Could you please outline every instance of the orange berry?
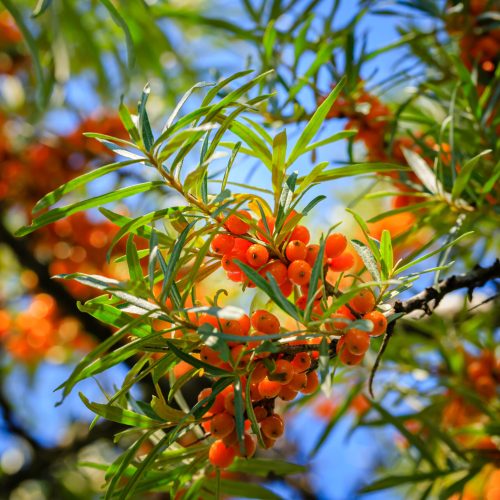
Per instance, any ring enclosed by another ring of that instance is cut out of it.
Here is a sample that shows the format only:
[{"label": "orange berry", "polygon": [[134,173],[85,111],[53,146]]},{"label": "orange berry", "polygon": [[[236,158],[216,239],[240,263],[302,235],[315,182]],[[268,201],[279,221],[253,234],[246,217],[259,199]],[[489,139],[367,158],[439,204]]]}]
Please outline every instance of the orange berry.
[{"label": "orange berry", "polygon": [[278,397],[284,401],[292,401],[297,397],[298,393],[298,391],[293,389],[288,385],[283,385],[278,396]]},{"label": "orange berry", "polygon": [[370,337],[368,333],[358,329],[354,328],[349,330],[345,336],[345,346],[351,354],[358,355],[363,355],[368,349],[370,345]]},{"label": "orange berry", "polygon": [[243,314],[237,321],[238,321],[240,325],[242,330],[242,334],[246,336],[247,334],[248,336],[251,324],[249,316],[247,314]]},{"label": "orange berry", "polygon": [[227,254],[221,258],[221,265],[223,269],[229,272],[241,272],[241,270],[238,265],[234,262],[235,258],[234,256]]},{"label": "orange berry", "polygon": [[297,391],[301,391],[305,388],[307,387],[307,374],[304,372],[298,373],[296,372],[293,376],[291,381],[288,385],[289,388]]},{"label": "orange berry", "polygon": [[235,454],[240,457],[251,458],[254,454],[256,450],[256,442],[249,434],[245,434],[243,444],[244,453],[241,453],[239,442],[232,445],[235,450]]},{"label": "orange berry", "polygon": [[220,254],[229,254],[233,250],[235,239],[233,236],[226,234],[217,234],[211,242],[211,247],[214,252]]},{"label": "orange berry", "polygon": [[232,464],[235,456],[235,452],[234,448],[226,446],[222,440],[216,440],[211,446],[209,450],[209,455],[208,455],[210,463],[216,467],[225,468]]},{"label": "orange berry", "polygon": [[230,355],[233,364],[237,364],[237,368],[244,368],[247,364],[250,358],[250,353],[245,353],[247,348],[244,344],[239,344],[231,348]]},{"label": "orange berry", "polygon": [[288,277],[290,281],[298,285],[305,285],[309,283],[311,276],[312,269],[310,265],[306,261],[302,260],[295,260],[289,265],[288,270]]},{"label": "orange berry", "polygon": [[[225,396],[224,405],[225,409],[229,414],[234,415],[235,415],[235,395],[234,391],[229,393]],[[243,394],[243,398],[244,400],[244,396]]]},{"label": "orange berry", "polygon": [[200,327],[204,324],[208,324],[212,326],[216,329],[219,330],[220,328],[218,319],[216,316],[210,315],[206,313],[204,313],[200,315],[198,323]]},{"label": "orange berry", "polygon": [[251,323],[255,330],[265,334],[270,334],[279,333],[280,327],[280,323],[277,317],[271,313],[265,310],[257,310],[252,314],[251,319]]},{"label": "orange berry", "polygon": [[334,258],[339,256],[343,253],[347,246],[347,239],[343,234],[339,233],[333,233],[328,236],[325,242],[325,253],[328,258]]},{"label": "orange berry", "polygon": [[262,434],[271,439],[276,439],[283,435],[284,431],[284,424],[282,419],[278,414],[273,414],[260,422]]},{"label": "orange berry", "polygon": [[259,391],[258,384],[259,383],[252,383],[250,386],[250,395],[252,402],[259,401],[263,399],[263,397]]},{"label": "orange berry", "polygon": [[321,246],[314,244],[312,244],[307,246],[306,258],[304,260],[312,267],[317,259],[319,253],[320,247]]},{"label": "orange berry", "polygon": [[311,394],[318,388],[319,384],[319,379],[317,373],[314,371],[307,373],[307,379],[306,386],[300,391],[304,394]]},{"label": "orange berry", "polygon": [[257,422],[261,422],[263,420],[268,416],[268,412],[265,408],[261,406],[258,406],[254,408],[254,412]]},{"label": "orange berry", "polygon": [[[197,397],[198,402],[203,400],[207,398],[211,395],[213,389],[209,388],[204,388],[198,395],[198,399]],[[214,408],[215,402],[212,402],[211,406],[207,408],[206,412],[209,413],[207,412],[216,413],[211,410]]]},{"label": "orange berry", "polygon": [[363,319],[371,321],[374,325],[372,330],[370,334],[373,338],[381,335],[386,332],[387,326],[387,318],[383,314],[378,311],[373,311],[363,315]]},{"label": "orange berry", "polygon": [[308,353],[304,352],[302,352],[295,355],[291,362],[291,364],[295,371],[300,373],[303,372],[308,369],[311,365],[311,359]]},{"label": "orange berry", "polygon": [[258,385],[258,390],[262,397],[267,398],[272,398],[276,397],[279,393],[281,389],[282,385],[280,382],[269,380],[266,376]]},{"label": "orange berry", "polygon": [[348,252],[345,252],[339,256],[329,259],[329,266],[332,271],[340,272],[344,272],[352,268],[355,262],[353,254]]},{"label": "orange berry", "polygon": [[291,294],[293,290],[293,284],[287,279],[285,282],[280,285],[279,286],[282,293],[285,297],[289,297]]},{"label": "orange berry", "polygon": [[375,306],[375,298],[373,294],[370,290],[363,289],[354,297],[349,301],[349,304],[354,311],[360,314],[365,314],[372,311]]},{"label": "orange berry", "polygon": [[232,233],[237,235],[241,235],[247,233],[250,227],[250,225],[247,221],[251,220],[251,216],[248,211],[240,210],[235,213],[228,216],[224,224],[227,230]]},{"label": "orange berry", "polygon": [[258,362],[255,366],[255,367],[250,377],[250,381],[252,384],[256,384],[260,382],[267,376],[268,372],[268,371],[266,367],[263,362]]},{"label": "orange berry", "polygon": [[221,439],[227,436],[234,430],[235,426],[235,421],[232,415],[226,412],[215,415],[210,421],[210,431],[213,438]]},{"label": "orange berry", "polygon": [[284,385],[288,384],[292,379],[294,374],[294,370],[290,362],[282,359],[276,361],[274,371],[267,377],[271,380],[277,381]]},{"label": "orange berry", "polygon": [[309,231],[305,226],[301,225],[297,225],[292,231],[291,233],[290,240],[299,240],[305,244],[306,245],[308,244],[310,239],[310,235]]},{"label": "orange berry", "polygon": [[255,268],[261,267],[268,262],[269,258],[269,253],[267,249],[263,245],[257,244],[253,244],[247,249],[246,254],[246,259],[249,265]]},{"label": "orange berry", "polygon": [[234,238],[234,245],[231,253],[234,255],[237,255],[240,260],[244,261],[244,257],[248,248],[253,244],[249,241],[243,238]]},{"label": "orange berry", "polygon": [[302,241],[298,240],[291,240],[286,247],[285,254],[289,261],[301,260],[305,260],[307,256],[307,247]]},{"label": "orange berry", "polygon": [[220,319],[220,323],[221,331],[226,334],[231,335],[243,336],[243,328],[238,320],[226,319]]},{"label": "orange berry", "polygon": [[467,374],[469,378],[473,380],[477,379],[482,376],[489,376],[490,374],[488,368],[485,364],[477,360],[470,363],[467,367]]},{"label": "orange berry", "polygon": [[359,364],[363,360],[364,356],[364,354],[358,355],[353,354],[345,347],[341,349],[340,348],[339,358],[342,363],[346,365],[351,366]]},{"label": "orange berry", "polygon": [[234,282],[242,282],[245,280],[245,276],[243,272],[241,271],[237,271],[239,272],[226,272],[226,275],[228,279]]},{"label": "orange berry", "polygon": [[222,361],[218,352],[214,350],[207,346],[202,346],[200,350],[200,360],[208,364],[216,366],[220,365]]},{"label": "orange berry", "polygon": [[477,392],[481,395],[488,399],[494,397],[496,393],[496,384],[494,379],[490,376],[481,376],[475,380],[474,385]]},{"label": "orange berry", "polygon": [[267,449],[268,449],[272,448],[275,444],[276,440],[274,439],[268,438],[267,436],[263,435],[262,438],[264,444],[264,448]]},{"label": "orange berry", "polygon": [[223,442],[226,446],[231,447],[236,443],[238,442],[238,435],[236,429],[234,428],[229,434],[222,439]]},{"label": "orange berry", "polygon": [[271,274],[278,285],[282,285],[288,278],[288,271],[286,265],[280,261],[276,260],[267,264],[260,272],[263,277],[267,279],[267,273]]},{"label": "orange berry", "polygon": [[295,302],[298,308],[304,311],[307,305],[307,295],[302,295],[298,298],[297,298]]}]

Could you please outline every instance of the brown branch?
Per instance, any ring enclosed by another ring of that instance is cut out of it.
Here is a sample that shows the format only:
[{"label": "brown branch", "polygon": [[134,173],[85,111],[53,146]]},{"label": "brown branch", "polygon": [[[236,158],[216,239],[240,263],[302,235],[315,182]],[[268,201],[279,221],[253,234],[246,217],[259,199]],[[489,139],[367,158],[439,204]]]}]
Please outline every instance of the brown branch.
[{"label": "brown branch", "polygon": [[[417,310],[423,310],[425,314],[430,315],[445,296],[459,289],[467,289],[470,299],[474,289],[483,286],[490,281],[500,278],[500,260],[496,259],[494,263],[488,267],[483,268],[477,264],[474,269],[467,273],[459,275],[454,275],[444,280],[440,281],[437,285],[427,288],[423,291],[405,301],[396,301],[388,314],[400,314],[405,315]],[[371,396],[374,397],[373,390],[373,384],[374,378],[382,357],[393,334],[396,322],[400,318],[396,318],[389,325],[373,367],[370,374],[369,383],[369,391]],[[433,307],[431,310],[431,303],[433,303]]]}]

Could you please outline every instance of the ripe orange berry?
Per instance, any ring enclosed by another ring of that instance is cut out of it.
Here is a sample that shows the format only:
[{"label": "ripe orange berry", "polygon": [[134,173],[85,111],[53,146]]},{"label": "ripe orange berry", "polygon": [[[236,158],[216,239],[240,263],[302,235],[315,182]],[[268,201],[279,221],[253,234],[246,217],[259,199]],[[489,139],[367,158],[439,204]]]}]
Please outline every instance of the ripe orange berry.
[{"label": "ripe orange berry", "polygon": [[[224,405],[225,409],[229,414],[234,415],[235,415],[235,403],[234,398],[235,400],[235,395],[234,391],[232,391],[225,396]],[[243,398],[244,400],[244,396],[243,394]]]},{"label": "ripe orange berry", "polygon": [[258,385],[258,390],[262,397],[267,398],[273,398],[277,396],[281,390],[282,384],[276,381],[269,380],[266,376]]},{"label": "ripe orange berry", "polygon": [[250,354],[246,353],[247,347],[243,344],[239,344],[231,348],[230,355],[231,361],[232,359],[233,364],[237,364],[237,368],[244,368],[247,364],[250,359]]},{"label": "ripe orange berry", "polygon": [[223,443],[228,447],[233,447],[234,444],[238,442],[238,435],[236,429],[232,429],[234,430],[222,439]]},{"label": "ripe orange berry", "polygon": [[474,385],[475,388],[478,393],[488,399],[494,397],[496,393],[496,384],[494,379],[490,376],[481,376],[475,380]]},{"label": "ripe orange berry", "polygon": [[343,253],[347,246],[347,239],[343,234],[339,233],[333,233],[328,236],[325,242],[325,253],[328,258],[334,258],[339,256]]},{"label": "ripe orange berry", "polygon": [[245,260],[244,258],[247,250],[252,244],[251,242],[243,238],[234,238],[234,245],[231,254],[238,256],[239,259],[243,261]]},{"label": "ripe orange berry", "polygon": [[364,314],[363,319],[371,321],[374,324],[373,329],[370,333],[371,336],[376,337],[381,335],[386,332],[387,326],[387,318],[383,314],[378,311],[374,311]]},{"label": "ripe orange berry", "polygon": [[312,269],[310,265],[306,261],[302,260],[295,260],[289,265],[288,270],[288,277],[290,281],[298,285],[305,285],[309,283],[311,276]]},{"label": "ripe orange berry", "polygon": [[226,272],[226,275],[228,279],[234,282],[242,282],[245,280],[245,276],[243,272],[241,271],[237,271],[239,272]]},{"label": "ripe orange berry", "polygon": [[272,448],[275,444],[276,440],[274,439],[268,438],[267,436],[263,435],[262,438],[264,444],[264,448],[267,449],[268,449]]},{"label": "ripe orange berry", "polygon": [[261,422],[263,420],[268,416],[268,412],[265,408],[261,406],[256,406],[258,407],[254,407],[254,412],[257,422]]},{"label": "ripe orange berry", "polygon": [[284,401],[292,401],[297,397],[298,393],[298,391],[293,389],[288,385],[283,385],[278,396],[278,397]]},{"label": "ripe orange berry", "polygon": [[311,360],[310,355],[305,352],[302,352],[295,355],[291,362],[291,364],[295,371],[300,373],[303,372],[308,369],[311,365]]},{"label": "ripe orange berry", "polygon": [[469,378],[473,380],[477,379],[482,376],[489,376],[490,374],[488,368],[485,364],[477,360],[470,363],[467,367],[467,374]]},{"label": "ripe orange berry", "polygon": [[267,280],[267,275],[268,273],[272,275],[278,285],[282,285],[288,278],[288,271],[286,265],[280,261],[276,260],[267,264],[259,273]]},{"label": "ripe orange berry", "polygon": [[289,261],[301,260],[305,260],[307,255],[307,247],[302,241],[298,240],[291,240],[286,247],[285,254]]},{"label": "ripe orange berry", "polygon": [[235,452],[234,448],[226,446],[222,440],[216,440],[211,446],[209,450],[209,460],[211,464],[217,467],[225,468],[232,464],[235,456]]},{"label": "ripe orange berry", "polygon": [[220,327],[222,332],[226,334],[231,335],[243,336],[243,328],[238,320],[226,319],[220,319]]},{"label": "ripe orange berry", "polygon": [[238,265],[234,262],[235,258],[234,256],[227,254],[221,258],[221,265],[223,269],[229,272],[241,272],[241,270]]},{"label": "ripe orange berry", "polygon": [[297,307],[302,310],[306,310],[305,309],[307,305],[307,295],[302,295],[298,298],[297,298],[295,302]]},{"label": "ripe orange berry", "polygon": [[288,384],[292,379],[294,374],[294,370],[290,362],[286,360],[281,359],[276,361],[274,370],[268,377],[270,380],[277,381],[284,385]]},{"label": "ripe orange berry", "polygon": [[301,225],[297,225],[292,231],[291,233],[290,240],[299,240],[305,244],[306,245],[308,244],[310,239],[310,235],[309,231],[305,226]]},{"label": "ripe orange berry", "polygon": [[249,316],[247,314],[243,314],[237,321],[238,321],[240,325],[242,330],[242,334],[246,336],[247,334],[248,336],[251,324]]},{"label": "ripe orange berry", "polygon": [[217,317],[206,313],[202,313],[199,318],[198,324],[201,326],[204,324],[208,324],[214,327],[215,329],[220,330],[219,321]]},{"label": "ripe orange berry", "polygon": [[356,355],[362,355],[368,350],[370,343],[370,337],[368,333],[358,329],[354,328],[349,330],[345,336],[345,346],[350,353]]},{"label": "ripe orange berry", "polygon": [[221,439],[227,436],[234,430],[235,426],[235,421],[232,415],[226,412],[215,415],[210,421],[210,431],[213,438]]},{"label": "ripe orange berry", "polygon": [[375,306],[375,298],[373,294],[370,290],[363,289],[354,297],[349,301],[349,304],[353,310],[360,314],[365,314],[372,311]]},{"label": "ripe orange berry", "polygon": [[251,267],[257,268],[262,266],[268,262],[269,258],[269,253],[267,249],[263,245],[257,244],[253,244],[247,249],[246,254],[246,260]]},{"label": "ripe orange berry", "polygon": [[284,432],[284,424],[282,419],[278,414],[274,414],[261,421],[260,425],[262,434],[271,439],[276,439],[282,436]]},{"label": "ripe orange berry", "polygon": [[291,390],[301,391],[307,387],[307,382],[308,378],[306,373],[305,372],[299,373],[296,372],[288,386]]},{"label": "ripe orange berry", "polygon": [[287,279],[285,282],[280,285],[279,286],[282,293],[285,297],[289,297],[291,294],[293,290],[293,284]]},{"label": "ripe orange berry", "polygon": [[332,271],[340,272],[344,272],[352,268],[355,262],[353,254],[348,252],[345,252],[339,256],[329,259],[329,266]]},{"label": "ripe orange berry", "polygon": [[305,261],[312,267],[317,259],[319,253],[320,247],[321,246],[314,244],[312,244],[307,246],[307,251]]},{"label": "ripe orange berry", "polygon": [[241,453],[239,442],[232,445],[235,450],[236,456],[247,458],[251,458],[254,454],[256,450],[256,443],[252,437],[248,434],[245,434],[243,443],[244,453]]},{"label": "ripe orange berry", "polygon": [[307,373],[307,381],[306,386],[300,391],[304,394],[311,394],[316,390],[319,385],[319,379],[317,373],[314,371]]},{"label": "ripe orange berry", "polygon": [[358,355],[352,354],[344,345],[344,347],[340,349],[339,358],[342,363],[346,365],[351,366],[359,364],[363,360],[364,356],[364,354]]},{"label": "ripe orange berry", "polygon": [[252,314],[251,319],[251,323],[255,330],[262,333],[266,334],[270,334],[279,333],[280,327],[280,323],[277,317],[273,314],[265,310],[257,310]]},{"label": "ripe orange berry", "polygon": [[262,220],[258,220],[257,226],[259,230],[257,237],[261,240],[268,242],[270,241],[270,236],[272,236],[274,232],[275,226],[275,218],[271,216],[267,216],[266,219],[267,225],[269,229],[270,233],[268,232],[264,223]]},{"label": "ripe orange berry", "polygon": [[232,233],[237,235],[241,235],[247,233],[250,227],[250,225],[247,221],[251,220],[251,216],[249,212],[244,210],[241,210],[228,216],[224,224],[227,230]]},{"label": "ripe orange berry", "polygon": [[235,239],[233,236],[226,234],[217,234],[211,242],[211,247],[214,252],[220,254],[229,254],[233,250],[234,246]]},{"label": "ripe orange berry", "polygon": [[214,350],[207,346],[202,346],[200,350],[200,360],[208,364],[216,366],[220,365],[222,361],[218,352]]},{"label": "ripe orange berry", "polygon": [[252,384],[256,384],[260,382],[267,376],[268,372],[268,371],[266,367],[263,362],[258,362],[255,366],[255,367],[250,377],[250,381]]},{"label": "ripe orange berry", "polygon": [[250,386],[250,395],[252,402],[259,401],[263,399],[263,396],[260,394],[258,386],[258,383],[252,383]]}]

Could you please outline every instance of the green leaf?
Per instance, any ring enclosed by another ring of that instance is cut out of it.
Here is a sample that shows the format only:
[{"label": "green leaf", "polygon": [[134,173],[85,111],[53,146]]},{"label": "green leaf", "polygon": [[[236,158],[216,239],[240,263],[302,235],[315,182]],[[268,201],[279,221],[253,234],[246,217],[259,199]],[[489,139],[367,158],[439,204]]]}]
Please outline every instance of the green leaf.
[{"label": "green leaf", "polygon": [[229,470],[239,472],[266,477],[270,473],[280,476],[299,474],[307,472],[307,467],[277,459],[252,458],[252,460],[248,460],[237,458],[234,463],[230,466]]},{"label": "green leaf", "polygon": [[433,256],[454,245],[463,239],[473,234],[475,231],[470,231],[463,234],[458,237],[452,241],[437,249],[402,266],[396,269],[394,274],[396,275],[401,273],[412,267],[417,264]]},{"label": "green leaf", "polygon": [[134,44],[129,27],[128,27],[127,23],[116,7],[113,4],[110,0],[100,0],[104,5],[109,12],[113,20],[122,30],[124,34],[126,42],[127,52],[127,60],[129,72],[133,68],[135,61],[135,57]]},{"label": "green leaf", "polygon": [[33,215],[34,214],[54,204],[58,201],[65,195],[84,185],[109,173],[113,172],[122,168],[139,162],[141,160],[128,160],[125,161],[108,164],[83,174],[78,177],[71,180],[43,196],[36,204],[32,210]]},{"label": "green leaf", "polygon": [[375,401],[372,399],[371,404],[372,408],[378,412],[387,424],[393,426],[407,439],[408,443],[416,448],[420,453],[423,459],[427,460],[432,466],[437,467],[431,451],[424,440],[417,435],[408,430],[402,421],[393,415]]},{"label": "green leaf", "polygon": [[325,100],[317,109],[303,130],[296,143],[287,161],[287,166],[290,166],[297,158],[303,154],[320,128],[332,106],[342,89],[345,83],[345,76],[338,83],[327,98]]},{"label": "green leaf", "polygon": [[455,199],[459,197],[463,191],[467,186],[471,176],[477,164],[482,157],[491,153],[493,150],[485,150],[469,160],[465,163],[457,177],[454,184],[452,188],[452,198]]},{"label": "green leaf", "polygon": [[293,318],[300,322],[300,316],[297,307],[285,298],[275,281],[271,276],[270,282],[266,281],[259,273],[249,266],[238,260],[235,260],[235,262],[249,279],[256,284],[256,286],[265,292],[273,302]]},{"label": "green leaf", "polygon": [[52,2],[52,0],[38,0],[37,4],[34,9],[31,17],[35,18],[39,16],[45,12],[50,6]]},{"label": "green leaf", "polygon": [[286,170],[285,160],[286,162],[287,138],[286,130],[284,130],[275,136],[273,140],[272,161],[272,182],[273,190],[276,194],[274,195],[278,197],[282,185]]},{"label": "green leaf", "polygon": [[127,131],[131,139],[137,144],[141,142],[140,134],[137,128],[128,108],[123,101],[123,96],[121,97],[119,108],[119,115],[121,119],[122,123]]},{"label": "green leaf", "polygon": [[380,261],[381,257],[380,252],[378,247],[375,243],[370,235],[370,231],[366,223],[362,217],[358,214],[352,210],[346,207],[346,211],[352,215],[362,231],[375,258],[376,261]]},{"label": "green leaf", "polygon": [[22,14],[12,0],[2,0],[2,2],[14,19],[23,36],[25,42],[28,47],[32,60],[34,70],[36,77],[36,101],[39,109],[43,109],[47,105],[50,95],[50,89],[48,84],[46,81],[39,53],[38,45],[25,22]]},{"label": "green leaf", "polygon": [[380,244],[381,261],[383,274],[383,279],[389,279],[391,276],[394,264],[393,248],[392,247],[391,235],[388,230],[384,229],[382,232]]},{"label": "green leaf", "polygon": [[382,281],[376,259],[373,254],[370,248],[362,242],[358,240],[351,240],[351,244],[352,244],[355,250],[361,258],[364,264],[372,277],[374,281],[378,282]]},{"label": "green leaf", "polygon": [[149,83],[144,87],[141,98],[139,102],[138,110],[139,116],[139,129],[144,146],[147,151],[150,151],[154,143],[154,137],[151,128],[146,108],[146,104],[150,93],[150,87]]},{"label": "green leaf", "polygon": [[25,226],[16,231],[15,235],[19,237],[25,236],[42,227],[78,212],[87,210],[90,208],[99,207],[105,204],[145,192],[150,191],[165,185],[164,181],[153,181],[122,188],[115,191],[62,207],[55,208],[34,219],[30,226]]},{"label": "green leaf", "polygon": [[119,407],[110,405],[91,402],[81,393],[79,393],[80,398],[87,408],[96,414],[109,420],[125,425],[143,428],[150,428],[159,426],[162,422],[158,420],[154,420],[149,417],[140,414],[127,409],[123,409]]}]

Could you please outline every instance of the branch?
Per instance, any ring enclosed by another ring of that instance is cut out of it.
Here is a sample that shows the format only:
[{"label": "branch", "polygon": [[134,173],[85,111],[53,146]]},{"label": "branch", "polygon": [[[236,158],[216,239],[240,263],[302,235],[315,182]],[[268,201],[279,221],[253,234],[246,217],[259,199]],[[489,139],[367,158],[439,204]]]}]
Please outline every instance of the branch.
[{"label": "branch", "polygon": [[[467,288],[470,299],[474,289],[484,286],[487,282],[500,278],[500,260],[496,259],[492,265],[484,268],[478,265],[470,272],[460,275],[454,275],[446,279],[441,281],[435,286],[426,288],[425,290],[405,301],[396,301],[388,314],[400,314],[405,315],[417,310],[422,310],[429,316],[446,295],[457,290]],[[374,378],[382,357],[393,334],[397,318],[389,324],[369,378],[369,391],[372,398],[374,397],[373,390],[373,384]],[[433,302],[433,309],[429,306]]]}]

